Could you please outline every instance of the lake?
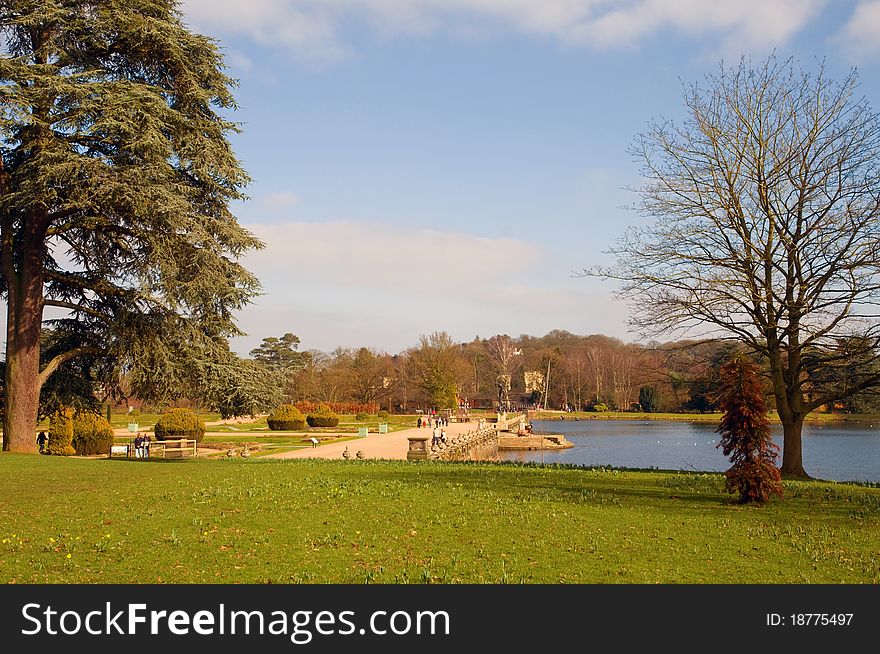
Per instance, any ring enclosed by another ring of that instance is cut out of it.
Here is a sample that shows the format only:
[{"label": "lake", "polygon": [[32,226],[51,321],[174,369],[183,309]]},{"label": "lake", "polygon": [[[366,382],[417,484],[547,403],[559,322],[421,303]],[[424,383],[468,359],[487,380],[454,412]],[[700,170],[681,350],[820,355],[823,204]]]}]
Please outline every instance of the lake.
[{"label": "lake", "polygon": [[[575,445],[571,449],[543,452],[543,462],[594,466],[709,471],[724,471],[730,467],[729,461],[716,446],[718,442],[715,424],[641,420],[599,420],[532,421],[534,432],[561,433]],[[805,424],[803,435],[803,458],[805,471],[813,477],[829,480],[880,482],[880,424],[856,423]],[[537,451],[502,452],[503,460],[526,462],[542,462],[542,452]],[[772,425],[774,442],[782,447],[782,429],[780,425]]]}]

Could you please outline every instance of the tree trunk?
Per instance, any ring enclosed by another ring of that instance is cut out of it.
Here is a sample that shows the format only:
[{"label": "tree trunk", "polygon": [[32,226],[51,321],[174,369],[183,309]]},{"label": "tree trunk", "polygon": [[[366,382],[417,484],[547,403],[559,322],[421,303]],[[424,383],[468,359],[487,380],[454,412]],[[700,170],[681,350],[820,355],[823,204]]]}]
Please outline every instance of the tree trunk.
[{"label": "tree trunk", "polygon": [[809,475],[804,471],[802,463],[802,438],[803,416],[787,419],[781,416],[783,427],[784,438],[783,445],[783,458],[781,471],[783,475],[808,479]]},{"label": "tree trunk", "polygon": [[39,252],[35,252],[23,263],[23,270],[9,281],[9,292],[7,300],[7,335],[3,430],[3,451],[37,452],[36,432],[39,409],[40,387],[40,342],[43,302],[42,260]]}]

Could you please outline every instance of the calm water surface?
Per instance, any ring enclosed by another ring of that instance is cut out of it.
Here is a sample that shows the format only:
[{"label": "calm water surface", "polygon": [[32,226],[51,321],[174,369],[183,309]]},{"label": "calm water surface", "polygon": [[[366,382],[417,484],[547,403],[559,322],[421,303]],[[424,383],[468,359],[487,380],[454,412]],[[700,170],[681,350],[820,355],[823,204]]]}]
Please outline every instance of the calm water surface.
[{"label": "calm water surface", "polygon": [[[715,424],[635,420],[582,420],[546,421],[536,420],[532,422],[535,432],[562,433],[574,444],[573,448],[543,453],[543,462],[585,465],[606,465],[620,467],[710,471],[723,471],[730,467],[729,461],[716,446],[718,442]],[[820,424],[804,425],[803,452],[804,467],[808,474],[817,478],[841,481],[865,481],[880,482],[880,424],[858,423]],[[505,460],[542,462],[541,451],[503,453]],[[782,446],[782,426],[773,425],[774,442]]]}]

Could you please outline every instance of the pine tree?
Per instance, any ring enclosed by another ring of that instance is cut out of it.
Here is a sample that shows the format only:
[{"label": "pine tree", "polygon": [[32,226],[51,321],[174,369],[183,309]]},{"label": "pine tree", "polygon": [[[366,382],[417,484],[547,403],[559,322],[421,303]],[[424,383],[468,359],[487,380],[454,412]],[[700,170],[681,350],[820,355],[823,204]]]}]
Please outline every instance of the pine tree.
[{"label": "pine tree", "polygon": [[743,356],[738,356],[720,368],[722,391],[720,404],[723,414],[718,431],[722,436],[718,445],[730,459],[733,465],[726,473],[726,489],[732,493],[739,493],[741,503],[765,503],[771,495],[783,496],[780,472],[775,464],[778,448],[771,440],[770,425],[757,366]]},{"label": "pine tree", "polygon": [[[226,338],[239,333],[232,317],[258,290],[258,281],[237,262],[242,254],[262,244],[238,224],[229,209],[248,181],[226,138],[237,127],[223,115],[236,107],[216,43],[185,28],[174,0],[0,0],[0,293],[7,303],[6,365],[4,383],[4,450],[32,450],[41,388],[56,370],[78,357],[93,357],[104,383],[112,384],[124,371],[134,392],[145,399],[180,392],[191,381],[192,362],[226,355]],[[58,352],[41,363],[40,346],[44,307],[56,307],[69,313],[51,325]]]}]

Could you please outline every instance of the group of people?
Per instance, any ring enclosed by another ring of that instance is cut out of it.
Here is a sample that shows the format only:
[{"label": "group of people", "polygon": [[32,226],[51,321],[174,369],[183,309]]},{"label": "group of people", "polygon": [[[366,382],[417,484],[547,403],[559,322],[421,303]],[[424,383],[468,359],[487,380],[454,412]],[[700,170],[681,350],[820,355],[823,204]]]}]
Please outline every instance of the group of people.
[{"label": "group of people", "polygon": [[433,428],[440,427],[444,427],[449,425],[449,418],[444,416],[431,415],[433,416],[418,417],[417,424],[419,428],[424,427],[429,427]]},{"label": "group of people", "polygon": [[445,427],[441,427],[438,423],[433,428],[432,442],[432,446],[439,446],[441,443],[445,445],[447,442],[447,436]]},{"label": "group of people", "polygon": [[139,434],[134,438],[135,458],[149,458],[151,439],[149,434]]}]

